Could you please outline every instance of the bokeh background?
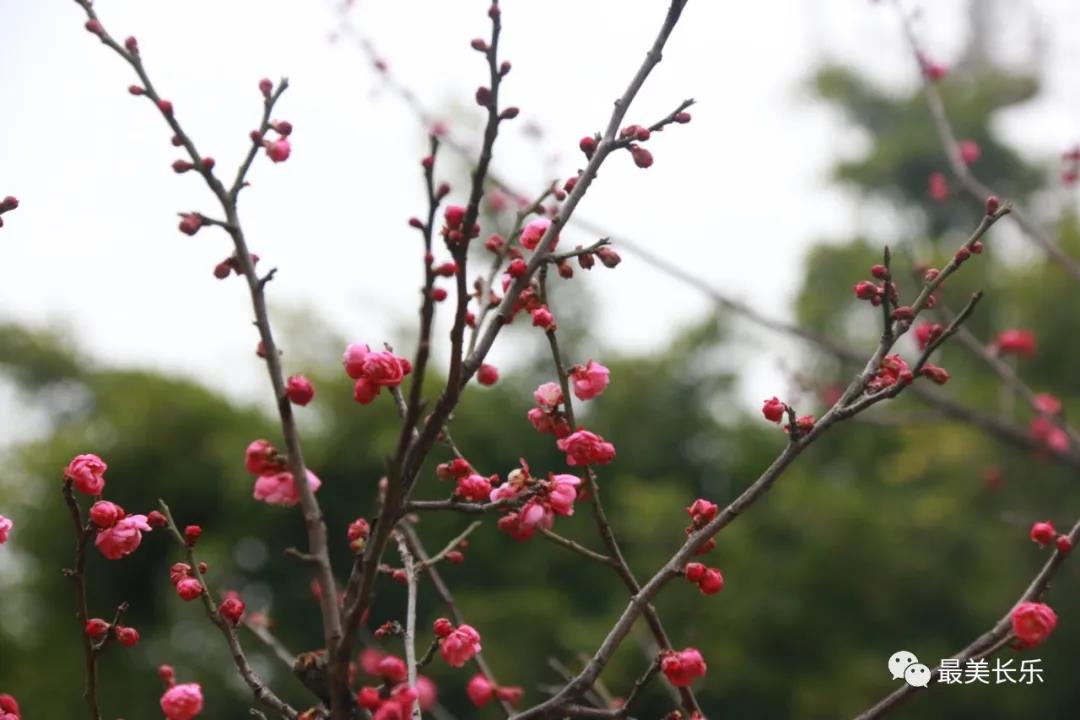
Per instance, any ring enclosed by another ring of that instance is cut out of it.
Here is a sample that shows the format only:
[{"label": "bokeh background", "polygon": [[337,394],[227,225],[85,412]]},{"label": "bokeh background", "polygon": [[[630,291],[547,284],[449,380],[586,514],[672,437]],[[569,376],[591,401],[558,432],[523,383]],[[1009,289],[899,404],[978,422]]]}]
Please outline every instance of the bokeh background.
[{"label": "bokeh background", "polygon": [[[243,284],[214,280],[211,267],[229,253],[224,236],[177,234],[175,212],[212,208],[200,183],[168,169],[176,154],[156,113],[126,93],[130,71],[86,34],[75,3],[0,0],[1,194],[16,194],[23,205],[4,219],[0,289],[3,453],[0,511],[17,522],[11,541],[0,549],[0,690],[17,694],[28,717],[80,717],[80,661],[70,586],[58,570],[70,561],[73,543],[59,492],[59,471],[76,452],[95,451],[110,463],[108,495],[130,510],[147,510],[165,496],[180,520],[205,526],[201,548],[216,587],[239,589],[293,652],[317,648],[321,633],[305,570],[281,554],[303,540],[298,514],[253,503],[241,453],[251,438],[278,437]],[[296,128],[289,162],[257,165],[242,213],[254,250],[280,271],[269,290],[287,369],[314,377],[319,396],[300,416],[308,461],[318,474],[340,573],[348,567],[345,526],[371,510],[374,488],[397,434],[389,402],[360,409],[337,362],[345,341],[389,342],[412,354],[419,243],[404,221],[424,203],[418,169],[426,128],[374,67],[363,41],[463,143],[475,144],[481,116],[470,100],[484,68],[466,41],[486,31],[483,3],[357,1],[346,13],[333,3],[250,0],[175,3],[99,0],[103,22],[115,35],[137,34],[152,75],[202,149],[227,167],[241,155],[258,110],[257,78],[287,74],[293,84],[279,110]],[[850,289],[890,242],[902,268],[940,261],[977,220],[982,208],[956,193],[944,204],[927,198],[927,174],[946,170],[895,11],[884,1],[692,3],[629,120],[651,122],[687,96],[698,99],[693,121],[649,142],[657,163],[646,172],[614,157],[581,209],[582,216],[692,272],[719,291],[869,352],[878,316],[852,299]],[[1079,497],[1073,475],[902,399],[828,435],[751,512],[724,532],[709,561],[723,569],[728,587],[711,599],[676,583],[658,602],[676,644],[700,646],[711,666],[699,694],[711,718],[850,717],[893,688],[884,663],[899,648],[936,661],[966,644],[1007,610],[1044,558],[1025,535],[1035,518],[1068,526]],[[554,306],[571,360],[600,359],[613,369],[613,384],[588,410],[588,425],[617,444],[619,459],[601,474],[610,513],[638,575],[649,575],[682,540],[686,504],[699,495],[724,504],[754,480],[784,442],[756,411],[761,399],[778,393],[809,413],[852,371],[806,345],[758,329],[628,251],[622,265],[558,283]],[[928,51],[954,69],[942,86],[959,136],[980,143],[976,174],[1021,202],[1070,253],[1080,253],[1075,192],[1059,183],[1060,153],[1080,141],[1079,7],[1067,0],[1019,3],[951,0],[924,4],[915,25]],[[497,153],[496,170],[519,187],[533,190],[578,168],[577,138],[600,127],[654,33],[665,3],[506,3],[504,51],[514,65],[505,94],[523,113]],[[626,602],[621,584],[551,545],[514,543],[488,522],[474,535],[467,562],[445,573],[502,681],[523,685],[531,703],[558,679],[548,660],[577,668]],[[102,679],[107,717],[153,717],[160,692],[154,668],[165,661],[206,688],[208,718],[244,717],[250,704],[219,637],[196,606],[178,602],[166,576],[177,550],[158,533],[122,563],[91,556],[92,606],[100,616],[125,598],[144,642],[106,657]],[[988,292],[970,326],[984,340],[1011,326],[1035,330],[1040,352],[1018,368],[1030,385],[1076,406],[1075,291],[1067,276],[1005,222],[944,297],[954,307],[975,287]],[[562,457],[524,420],[533,386],[552,377],[536,332],[514,326],[491,356],[505,373],[496,388],[472,390],[455,418],[455,438],[477,468],[503,474],[524,456],[534,469],[561,469]],[[899,717],[1069,718],[1080,710],[1074,678],[1078,580],[1066,567],[1049,596],[1061,626],[1042,648],[1045,684],[936,688],[897,713]],[[943,351],[951,398],[1026,423],[1030,417],[962,347]],[[625,694],[647,659],[644,633],[625,645],[603,680],[613,695]],[[304,704],[305,691],[253,636],[243,635],[255,665],[290,700]],[[469,674],[433,667],[445,712],[460,717],[499,715],[469,708],[463,690]],[[468,518],[424,517],[420,528],[433,547],[461,531]],[[404,593],[390,583],[381,588],[373,624],[396,616]],[[639,717],[660,717],[671,705],[659,682],[643,696]],[[595,547],[590,518],[584,513],[559,523],[559,530]],[[444,172],[462,197],[466,166],[447,157]],[[429,588],[421,599],[422,627],[442,612]],[[428,471],[419,495],[435,498],[448,492]],[[510,218],[491,212],[484,225],[504,228]],[[596,239],[571,230],[570,243]]]}]

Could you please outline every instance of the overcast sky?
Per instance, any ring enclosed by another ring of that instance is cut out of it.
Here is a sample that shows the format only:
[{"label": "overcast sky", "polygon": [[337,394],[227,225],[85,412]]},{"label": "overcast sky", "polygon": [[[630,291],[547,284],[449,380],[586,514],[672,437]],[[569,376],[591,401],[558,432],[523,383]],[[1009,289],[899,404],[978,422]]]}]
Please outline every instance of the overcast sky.
[{"label": "overcast sky", "polygon": [[[176,231],[177,210],[216,210],[197,176],[176,176],[168,166],[178,155],[157,112],[125,91],[133,79],[130,69],[84,30],[81,10],[70,0],[0,0],[0,195],[15,194],[23,204],[0,231],[0,317],[69,328],[83,349],[111,364],[154,366],[206,380],[240,398],[265,393],[265,371],[251,353],[256,341],[245,284],[212,278],[213,265],[229,254],[226,236],[209,230],[190,239]],[[276,114],[294,123],[293,156],[281,166],[258,162],[240,211],[253,250],[280,270],[269,291],[275,310],[306,308],[347,338],[379,344],[415,314],[419,242],[405,220],[424,209],[418,166],[424,135],[409,109],[382,88],[381,80],[354,42],[332,39],[341,22],[331,2],[316,0],[97,0],[103,23],[117,37],[137,35],[150,74],[204,154],[214,155],[222,169],[235,167],[260,112],[257,79],[287,75],[292,83]],[[659,65],[627,119],[651,123],[688,96],[698,99],[693,121],[649,142],[656,165],[642,172],[623,156],[612,157],[578,212],[698,273],[723,290],[779,315],[787,315],[803,252],[818,238],[846,236],[875,218],[826,180],[835,157],[858,152],[861,140],[807,94],[804,80],[825,58],[857,64],[883,82],[910,87],[915,76],[890,5],[866,0],[767,0],[739,3],[691,1]],[[523,109],[496,156],[496,171],[533,191],[554,176],[569,177],[581,164],[576,140],[602,126],[662,20],[667,2],[603,0],[504,1],[503,53],[515,67],[504,86],[504,100]],[[472,141],[482,113],[470,100],[485,68],[467,41],[488,31],[484,0],[359,0],[350,20],[374,41],[396,77],[409,84],[424,103],[451,118],[457,136]],[[1074,0],[1014,2],[1000,41],[1003,58],[1015,63],[1030,57],[1030,29],[1041,27],[1046,94],[1002,119],[1002,130],[1032,157],[1047,158],[1080,139],[1079,6]],[[584,280],[605,308],[600,340],[623,351],[654,348],[707,310],[700,296],[629,257],[616,272],[592,272]],[[965,1],[934,0],[923,16],[921,30],[932,53],[948,62],[964,45]],[[753,399],[775,393],[774,357],[744,378],[743,395]],[[545,131],[540,149],[520,130],[532,122]],[[509,344],[494,352],[496,363],[511,362]]]}]

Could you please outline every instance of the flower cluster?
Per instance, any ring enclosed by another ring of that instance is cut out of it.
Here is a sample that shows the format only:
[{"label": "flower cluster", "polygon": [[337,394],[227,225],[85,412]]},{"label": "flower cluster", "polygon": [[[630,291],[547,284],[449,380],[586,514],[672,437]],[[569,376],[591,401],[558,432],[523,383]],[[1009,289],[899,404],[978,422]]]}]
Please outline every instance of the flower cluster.
[{"label": "flower cluster", "polygon": [[[402,658],[373,649],[367,649],[362,652],[359,659],[358,668],[367,675],[382,680],[381,686],[363,686],[356,694],[357,704],[382,720],[406,719],[410,717],[414,703],[419,705],[420,711],[428,711],[437,701],[437,688],[431,680],[423,675],[417,675],[415,686],[410,688],[406,683],[408,673],[407,666]],[[350,677],[350,684],[355,680]]]},{"label": "flower cluster", "polygon": [[559,438],[563,438],[570,434],[571,430],[564,413],[559,409],[564,401],[562,391],[558,384],[553,382],[548,382],[539,386],[533,394],[536,404],[535,408],[530,409],[527,416],[530,422],[539,433],[552,434]]},{"label": "flower cluster", "polygon": [[614,445],[595,433],[579,428],[577,431],[557,441],[557,448],[566,454],[567,465],[574,466],[602,465],[610,463],[614,459],[616,454]]},{"label": "flower cluster", "polygon": [[900,355],[895,354],[884,357],[875,373],[868,382],[866,388],[870,392],[876,392],[897,384],[906,385],[913,381],[914,376],[907,363]]},{"label": "flower cluster", "polygon": [[186,563],[179,562],[172,565],[170,569],[170,579],[178,596],[185,601],[191,601],[201,597],[204,591],[204,587],[202,583],[195,575],[193,568]]},{"label": "flower cluster", "polygon": [[518,686],[499,686],[491,682],[485,675],[478,673],[471,678],[466,688],[466,692],[470,701],[478,708],[483,707],[494,698],[512,704],[518,703],[523,695],[523,689]]},{"label": "flower cluster", "polygon": [[[267,503],[284,506],[294,506],[299,503],[300,497],[293,473],[285,469],[286,463],[284,458],[268,440],[258,439],[249,444],[245,453],[245,469],[256,478],[253,490],[253,498]],[[306,469],[307,481],[312,493],[316,493],[321,486],[321,480],[312,472]]]},{"label": "flower cluster", "polygon": [[439,639],[439,651],[446,663],[452,667],[461,667],[481,651],[481,638],[478,632],[470,625],[462,624],[455,628],[451,622],[444,618],[440,618],[434,622],[433,627],[435,634]]},{"label": "flower cluster", "polygon": [[1030,422],[1028,430],[1030,435],[1039,445],[1052,453],[1062,454],[1068,451],[1070,444],[1070,438],[1068,432],[1064,429],[1061,415],[1063,403],[1054,395],[1043,393],[1035,396],[1032,400],[1032,406],[1036,413]]},{"label": "flower cluster", "polygon": [[1048,521],[1034,522],[1029,533],[1031,540],[1042,547],[1046,547],[1053,542],[1060,553],[1068,553],[1072,548],[1073,544],[1071,538],[1066,534],[1057,532],[1052,522]]},{"label": "flower cluster", "polygon": [[191,720],[200,714],[203,709],[203,697],[201,685],[197,683],[176,684],[175,673],[170,666],[164,665],[159,668],[159,675],[166,684],[166,690],[160,698],[160,707],[167,720]]},{"label": "flower cluster", "polygon": [[1053,609],[1041,602],[1021,602],[1011,611],[1011,622],[1013,631],[1016,636],[1018,647],[1024,649],[1031,648],[1041,643],[1049,636],[1056,626],[1057,622],[1057,616]]},{"label": "flower cluster", "polygon": [[373,401],[380,393],[383,387],[395,388],[412,369],[411,363],[405,358],[397,356],[388,351],[373,352],[367,345],[351,344],[346,348],[343,358],[343,364],[349,377],[356,381],[354,387],[354,399],[361,404],[367,404]]},{"label": "flower cluster", "polygon": [[16,700],[12,695],[5,693],[0,693],[0,720],[21,720],[21,716],[19,706]]},{"label": "flower cluster", "polygon": [[660,665],[661,670],[670,683],[676,687],[688,687],[697,679],[706,675],[707,666],[700,652],[695,648],[687,648],[681,651],[668,651],[662,654]]},{"label": "flower cluster", "polygon": [[525,499],[520,507],[505,514],[498,521],[498,528],[520,542],[530,539],[538,528],[551,529],[556,515],[569,516],[574,512],[573,506],[578,497],[578,490],[582,479],[570,474],[550,474],[545,481],[532,477],[526,464],[523,460],[521,466],[510,472],[506,481],[493,489],[489,495],[492,502],[508,502],[518,499]]}]

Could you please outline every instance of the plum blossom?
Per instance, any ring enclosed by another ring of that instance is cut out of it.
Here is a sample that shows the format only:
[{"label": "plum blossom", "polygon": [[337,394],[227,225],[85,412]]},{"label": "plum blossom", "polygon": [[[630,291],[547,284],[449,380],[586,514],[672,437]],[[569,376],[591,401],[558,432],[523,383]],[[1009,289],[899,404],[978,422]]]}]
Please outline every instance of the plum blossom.
[{"label": "plum blossom", "polygon": [[1048,605],[1038,602],[1022,602],[1015,607],[1011,614],[1011,624],[1021,646],[1025,648],[1030,648],[1039,644],[1049,636],[1056,626],[1057,622],[1057,615]]},{"label": "plum blossom", "polygon": [[462,624],[441,640],[440,647],[440,653],[450,667],[461,667],[477,653],[481,651],[480,635],[474,628],[466,624]]},{"label": "plum blossom", "polygon": [[[255,499],[271,504],[286,506],[296,506],[300,500],[300,496],[294,480],[293,472],[283,471],[259,476],[255,483],[253,494]],[[321,481],[311,470],[306,470],[309,489],[314,493],[321,487]]]},{"label": "plum blossom", "polygon": [[10,532],[14,524],[12,520],[0,514],[0,545],[4,544],[8,541]]},{"label": "plum blossom", "polygon": [[98,456],[94,454],[81,454],[72,459],[65,470],[64,476],[72,482],[76,490],[85,494],[94,496],[100,495],[104,488],[105,482],[104,474],[107,469],[107,464]]},{"label": "plum blossom", "polygon": [[118,560],[134,552],[140,545],[143,532],[150,532],[152,528],[148,523],[146,515],[129,515],[119,520],[114,526],[99,531],[96,539],[95,544],[104,556],[111,560]]},{"label": "plum blossom", "polygon": [[665,655],[661,661],[661,669],[671,684],[676,687],[686,687],[692,684],[697,678],[706,676],[707,666],[700,652],[694,648],[687,648],[681,651],[671,651]]},{"label": "plum blossom", "polygon": [[584,366],[577,366],[572,370],[571,377],[574,395],[581,400],[589,400],[600,395],[610,382],[610,372],[608,368],[591,360]]},{"label": "plum blossom", "polygon": [[201,685],[197,683],[188,683],[171,686],[161,697],[160,706],[167,720],[190,720],[200,714],[203,708],[203,698]]},{"label": "plum blossom", "polygon": [[558,449],[566,453],[567,464],[574,466],[584,466],[594,464],[608,464],[615,458],[615,448],[613,444],[606,441],[601,437],[582,428],[566,437],[557,441]]}]

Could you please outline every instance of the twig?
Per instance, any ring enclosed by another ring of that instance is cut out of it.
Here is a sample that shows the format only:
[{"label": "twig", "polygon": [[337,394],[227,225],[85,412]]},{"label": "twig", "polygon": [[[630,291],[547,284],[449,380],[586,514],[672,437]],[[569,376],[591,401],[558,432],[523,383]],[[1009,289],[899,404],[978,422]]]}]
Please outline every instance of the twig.
[{"label": "twig", "polygon": [[[1019,598],[991,629],[982,634],[966,647],[951,657],[963,663],[970,659],[992,655],[1007,644],[1011,638],[1011,609],[1023,602],[1039,601],[1047,590],[1051,581],[1062,565],[1068,553],[1060,550],[1054,550],[1049,558]],[[883,717],[916,693],[920,689],[906,684],[892,693],[858,716],[855,720],[870,720]],[[1074,546],[1080,539],[1080,519],[1072,527],[1067,536]],[[942,667],[939,665],[931,671],[930,682],[939,677]]]},{"label": "twig", "polygon": [[88,613],[86,591],[86,551],[94,530],[89,520],[84,524],[79,506],[74,496],[72,480],[65,478],[63,482],[62,493],[71,516],[76,538],[74,568],[66,573],[75,582],[76,600],[76,616],[79,634],[82,641],[85,666],[85,687],[83,695],[91,720],[101,720],[101,713],[98,702],[97,691],[97,666],[98,652],[95,648],[93,640],[87,632]]},{"label": "twig", "polygon": [[[171,106],[164,106],[145,69],[138,50],[129,50],[119,44],[102,28],[98,34],[100,40],[130,65],[141,81],[143,94],[157,106],[176,139],[188,154],[194,171],[201,175],[225,213],[224,227],[233,241],[236,259],[246,279],[270,379],[276,401],[288,458],[288,466],[297,487],[308,538],[309,552],[318,559],[317,579],[322,590],[320,604],[326,647],[332,651],[339,644],[342,632],[335,585],[327,548],[327,536],[321,510],[307,481],[307,471],[303,458],[299,434],[290,402],[285,393],[285,382],[278,349],[273,336],[266,304],[265,284],[258,275],[240,223],[237,200],[247,172],[258,150],[254,140],[231,188],[227,189],[203,160],[190,137],[180,125]],[[333,720],[346,720],[347,668],[342,667],[338,673],[331,672]],[[289,84],[283,78],[264,101],[259,133],[264,136],[270,129],[270,118],[274,106]],[[101,23],[88,0],[75,0],[92,22]]]},{"label": "twig", "polygon": [[[408,675],[408,683],[410,687],[416,687],[417,663],[415,648],[415,644],[418,571],[404,535],[395,533],[398,550],[403,562],[407,581],[407,600],[405,629],[403,638]],[[421,714],[419,703],[413,703],[411,716],[415,720],[420,720]]]},{"label": "twig", "polygon": [[[910,21],[899,0],[894,0],[894,4],[900,17],[905,34],[914,58],[918,66],[928,107],[939,139],[951,171],[968,195],[980,203],[988,196],[997,194],[993,189],[978,179],[963,159],[960,147],[948,116],[941,94],[932,79],[927,76],[924,66],[925,60]],[[1080,262],[1066,254],[1055,241],[1019,208],[1014,207],[1013,216],[1023,232],[1052,258],[1063,266],[1076,280],[1080,281]]]},{"label": "twig", "polygon": [[240,644],[234,627],[222,617],[203,573],[192,546],[188,544],[183,534],[177,525],[165,500],[159,500],[159,505],[167,521],[169,529],[177,542],[183,549],[193,577],[198,580],[202,588],[201,599],[207,617],[224,635],[231,652],[234,663],[239,673],[252,692],[256,700],[288,720],[295,720],[298,716],[297,711],[278,697],[253,670]]},{"label": "twig", "polygon": [[[763,496],[801,453],[832,426],[850,417],[869,406],[865,399],[859,400],[869,381],[876,373],[883,359],[899,337],[903,335],[925,306],[930,295],[940,284],[943,275],[951,274],[959,266],[954,260],[939,276],[925,285],[912,307],[912,318],[895,321],[890,333],[884,335],[862,372],[852,380],[839,399],[812,428],[797,440],[789,442],[765,472],[706,525],[691,534],[685,543],[651,579],[636,593],[587,666],[557,695],[520,714],[516,720],[544,717],[556,712],[592,685],[639,617],[647,611],[648,605],[667,583],[681,575],[684,565],[699,547],[719,532]],[[993,215],[985,216],[964,247],[970,247],[1008,210],[1006,205]],[[915,368],[920,368],[928,356],[927,351]],[[926,348],[930,353],[941,343],[934,343]],[[897,395],[907,384],[897,382]],[[865,397],[877,397],[880,392]]]},{"label": "twig", "polygon": [[[459,609],[449,588],[446,584],[436,566],[427,563],[429,557],[418,534],[410,524],[402,523],[401,528],[411,551],[420,561],[420,565],[427,574],[434,588],[446,607],[455,625],[465,624],[465,618]],[[481,651],[477,652],[474,659],[480,670],[492,684],[498,685],[497,679],[491,667],[486,661]],[[515,709],[506,701],[499,698],[499,703],[507,717],[513,715]]]},{"label": "twig", "polygon": [[609,556],[601,554],[587,548],[572,540],[545,528],[541,527],[540,530],[543,536],[554,543],[581,555],[586,558],[594,562],[614,567],[617,563],[615,559]]},{"label": "twig", "polygon": [[470,534],[480,526],[480,521],[474,521],[467,526],[460,534],[447,543],[445,547],[434,555],[424,560],[420,564],[420,568],[422,569],[439,562],[445,558],[448,553],[456,549],[462,541],[466,540]]}]

